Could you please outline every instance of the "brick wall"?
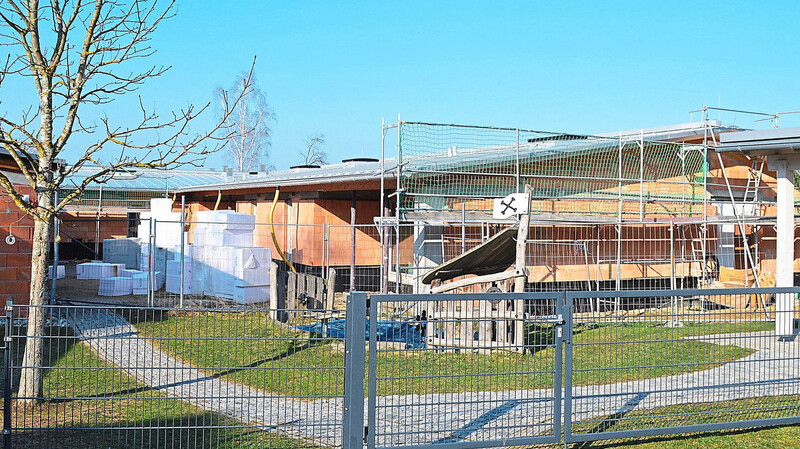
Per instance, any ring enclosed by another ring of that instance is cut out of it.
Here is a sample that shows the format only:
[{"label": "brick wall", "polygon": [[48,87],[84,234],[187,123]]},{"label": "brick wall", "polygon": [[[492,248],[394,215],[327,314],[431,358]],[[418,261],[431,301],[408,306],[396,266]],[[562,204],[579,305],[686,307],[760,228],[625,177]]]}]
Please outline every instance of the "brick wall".
[{"label": "brick wall", "polygon": [[97,213],[85,212],[76,212],[72,213],[61,213],[59,216],[61,220],[60,233],[62,242],[68,242],[74,239],[83,242],[101,242],[105,239],[120,238],[124,238],[128,236],[129,221],[127,219],[127,214],[118,212],[104,212],[99,215],[99,228],[98,225],[98,217]]},{"label": "brick wall", "polygon": [[[28,303],[29,285],[31,278],[31,261],[33,226],[33,220],[22,212],[7,194],[1,193],[0,198],[0,298],[4,299],[9,296],[14,296],[16,303]],[[24,194],[33,195],[33,190],[26,186],[18,186],[18,190]],[[9,235],[13,236],[15,240],[13,244],[8,244],[6,240]]]}]

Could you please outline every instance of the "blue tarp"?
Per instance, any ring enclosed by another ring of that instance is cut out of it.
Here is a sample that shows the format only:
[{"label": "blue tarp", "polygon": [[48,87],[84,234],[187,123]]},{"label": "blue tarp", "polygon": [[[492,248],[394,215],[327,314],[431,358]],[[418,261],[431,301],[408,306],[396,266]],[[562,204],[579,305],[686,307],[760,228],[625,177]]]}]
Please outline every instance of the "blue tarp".
[{"label": "blue tarp", "polygon": [[[425,323],[408,323],[396,321],[380,320],[377,323],[377,341],[390,342],[405,342],[407,349],[418,349],[425,348],[425,339],[422,335],[421,330]],[[342,319],[338,320],[330,320],[327,324],[327,334],[329,338],[341,339],[345,339],[345,320]],[[294,326],[300,330],[306,332],[322,334],[322,322],[312,324]],[[368,340],[369,336],[370,324],[368,319],[366,325],[365,340]]]}]

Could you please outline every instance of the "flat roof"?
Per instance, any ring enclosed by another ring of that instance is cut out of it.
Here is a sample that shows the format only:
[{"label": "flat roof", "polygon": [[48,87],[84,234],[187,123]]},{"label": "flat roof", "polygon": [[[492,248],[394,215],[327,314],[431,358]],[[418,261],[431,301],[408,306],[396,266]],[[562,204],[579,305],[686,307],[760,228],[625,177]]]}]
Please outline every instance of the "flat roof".
[{"label": "flat roof", "polygon": [[730,152],[736,152],[755,155],[767,155],[792,154],[800,152],[800,127],[763,130],[754,130],[726,133],[720,135],[720,139],[721,145],[717,146],[717,151],[721,153]]},{"label": "flat roof", "polygon": [[[187,186],[176,189],[177,193],[224,190],[235,190],[253,188],[267,188],[288,185],[303,185],[324,184],[334,182],[353,182],[375,180],[379,180],[381,173],[381,162],[364,162],[352,161],[326,165],[316,168],[296,168],[285,170],[274,171],[258,176],[252,176],[232,184],[230,181]],[[387,179],[393,179],[396,175],[396,164],[394,159],[386,159],[383,164]]]},{"label": "flat roof", "polygon": [[[241,172],[230,172],[226,175],[225,170],[215,170],[199,168],[190,170],[165,170],[142,168],[127,168],[118,172],[110,179],[102,183],[91,183],[86,190],[98,190],[102,184],[104,190],[115,191],[154,191],[159,192],[174,191],[180,188],[199,184],[239,182],[249,176],[256,176]],[[61,188],[68,189],[81,183],[87,177],[97,172],[98,166],[85,166],[66,178]]]}]

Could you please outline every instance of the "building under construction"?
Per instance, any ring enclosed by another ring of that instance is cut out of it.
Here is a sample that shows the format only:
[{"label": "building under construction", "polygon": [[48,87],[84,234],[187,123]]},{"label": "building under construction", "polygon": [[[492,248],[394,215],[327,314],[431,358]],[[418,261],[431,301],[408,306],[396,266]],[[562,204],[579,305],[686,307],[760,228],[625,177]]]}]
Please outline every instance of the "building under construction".
[{"label": "building under construction", "polygon": [[[166,176],[123,172],[109,182],[91,189],[61,218],[61,241],[80,240],[80,246],[94,248],[94,258],[101,258],[103,239],[133,236],[149,242],[141,218],[151,197],[173,197],[172,211],[180,212],[183,198],[186,245],[193,245],[200,211],[230,210],[255,216],[253,246],[271,249],[272,259],[287,269],[281,255],[299,272],[329,281],[330,273],[337,273],[329,291],[423,292],[484,273],[505,271],[516,265],[513,251],[498,251],[516,242],[508,228],[517,224],[517,219],[492,219],[493,200],[531,188],[531,213],[525,248],[525,289],[530,291],[664,289],[687,287],[774,286],[776,252],[775,231],[776,173],[765,163],[766,157],[734,151],[721,151],[720,137],[740,133],[742,129],[709,119],[705,109],[701,120],[689,124],[597,135],[554,133],[513,128],[497,128],[398,121],[384,127],[381,159],[351,159],[321,167],[301,166],[274,172],[234,173],[227,170],[175,171]],[[492,287],[508,289],[511,279],[501,282],[475,284],[455,291],[482,291]],[[149,232],[162,234],[177,224],[158,222]]]},{"label": "building under construction", "polygon": [[[774,286],[776,252],[775,235],[775,172],[767,169],[764,157],[718,151],[719,135],[742,131],[736,127],[726,127],[706,118],[688,125],[596,136],[552,133],[509,128],[474,127],[410,122],[400,122],[384,127],[384,135],[397,132],[396,163],[391,178],[398,179],[394,213],[381,219],[384,229],[399,229],[409,223],[414,250],[410,260],[404,257],[402,231],[393,233],[394,245],[384,245],[384,264],[389,279],[419,292],[428,291],[430,282],[448,282],[473,274],[505,270],[514,263],[513,250],[497,257],[490,248],[470,251],[515,221],[491,220],[492,200],[531,187],[530,227],[526,251],[526,290],[600,290],[661,289],[695,287]],[[468,289],[487,289],[483,283]],[[504,246],[502,239],[491,245]]]}]

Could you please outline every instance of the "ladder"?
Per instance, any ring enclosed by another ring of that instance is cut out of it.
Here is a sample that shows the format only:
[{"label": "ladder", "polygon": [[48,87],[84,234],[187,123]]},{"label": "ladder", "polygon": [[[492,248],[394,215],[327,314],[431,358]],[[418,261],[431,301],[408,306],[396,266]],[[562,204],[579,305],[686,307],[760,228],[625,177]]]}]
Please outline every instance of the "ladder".
[{"label": "ladder", "polygon": [[[751,209],[749,212],[750,215],[754,215],[758,199],[758,193],[760,189],[761,180],[766,158],[755,156],[751,158],[751,166],[748,172],[748,177],[746,187],[742,199],[742,205],[748,205],[748,198],[751,194],[752,190],[752,198],[749,205]],[[743,209],[743,214],[747,214],[746,213]]]}]

